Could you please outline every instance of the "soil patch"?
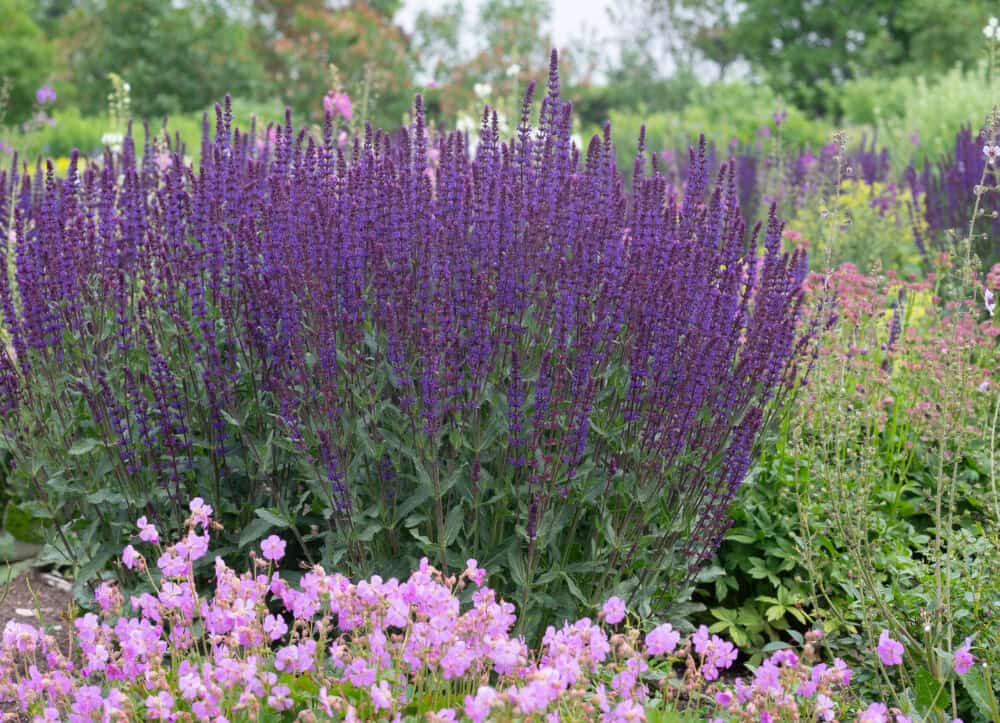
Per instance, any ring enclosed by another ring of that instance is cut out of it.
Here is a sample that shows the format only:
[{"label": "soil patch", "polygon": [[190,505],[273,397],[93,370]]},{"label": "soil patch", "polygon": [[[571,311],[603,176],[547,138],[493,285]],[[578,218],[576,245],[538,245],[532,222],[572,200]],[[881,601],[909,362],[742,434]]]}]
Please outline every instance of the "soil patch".
[{"label": "soil patch", "polygon": [[59,649],[66,652],[73,629],[69,617],[72,605],[72,595],[67,581],[37,570],[31,570],[18,577],[8,585],[0,588],[0,632],[10,620],[37,626],[43,625],[48,633],[55,638]]}]

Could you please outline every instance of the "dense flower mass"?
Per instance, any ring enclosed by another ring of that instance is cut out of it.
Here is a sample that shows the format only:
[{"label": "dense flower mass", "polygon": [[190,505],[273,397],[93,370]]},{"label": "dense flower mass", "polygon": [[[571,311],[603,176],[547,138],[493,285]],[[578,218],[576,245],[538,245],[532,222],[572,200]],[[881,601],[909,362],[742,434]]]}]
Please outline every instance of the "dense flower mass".
[{"label": "dense flower mass", "polygon": [[[418,97],[411,126],[393,134],[370,130],[341,148],[329,116],[322,138],[287,123],[260,136],[232,129],[229,106],[218,109],[214,138],[205,121],[199,169],[191,168],[175,145],[169,163],[159,163],[150,141],[140,157],[130,132],[121,151],[81,170],[75,157],[63,180],[48,172],[0,174],[0,254],[11,275],[0,274],[0,307],[11,348],[0,348],[0,434],[15,460],[11,483],[29,488],[47,448],[55,462],[69,445],[74,462],[52,499],[71,511],[100,503],[102,524],[123,524],[131,510],[148,510],[142,540],[179,526],[179,500],[201,494],[225,515],[224,526],[263,536],[275,525],[301,524],[295,555],[320,554],[366,567],[383,560],[410,565],[426,553],[443,565],[508,548],[509,574],[529,602],[533,576],[547,574],[550,591],[566,583],[555,566],[576,565],[574,599],[597,600],[629,576],[652,595],[666,578],[691,575],[714,549],[728,524],[725,511],[751,464],[757,430],[796,375],[805,257],[781,252],[781,225],[772,212],[761,241],[745,233],[731,164],[712,186],[703,149],[695,151],[682,196],[639,152],[629,193],[615,162],[609,128],[582,150],[571,142],[571,106],[560,96],[555,54],[537,128],[532,128],[531,88],[515,138],[500,139],[496,113],[486,111],[474,157],[465,134],[429,135]],[[114,496],[86,489],[96,479],[111,481]]]},{"label": "dense flower mass", "polygon": [[[876,703],[866,708],[850,701],[851,670],[838,659],[830,666],[815,660],[820,632],[809,632],[801,654],[783,648],[764,660],[749,679],[739,678],[724,684],[712,682],[736,660],[734,646],[702,628],[684,642],[668,623],[644,635],[612,625],[607,611],[622,611],[620,599],[605,603],[603,625],[586,618],[547,629],[538,650],[530,650],[521,637],[513,636],[514,608],[474,578],[481,568],[471,560],[462,575],[446,577],[425,561],[404,581],[376,576],[355,583],[315,565],[293,586],[265,559],[255,558],[253,570],[239,574],[215,557],[212,595],[199,595],[192,567],[208,556],[212,509],[194,499],[183,538],[166,547],[135,541],[160,558],[145,590],[124,598],[116,585],[105,583],[97,591],[100,614],[88,613],[74,622],[78,642],[73,652],[58,650],[51,636],[32,625],[8,621],[0,639],[0,707],[11,706],[37,721],[158,720],[218,721],[261,718],[270,711],[299,713],[297,720],[545,720],[639,721],[680,699],[686,709],[718,721],[801,720],[905,721],[901,712]],[[968,640],[955,654],[956,670],[963,675],[973,663]]]},{"label": "dense flower mass", "polygon": [[1000,246],[996,243],[1000,235],[1000,196],[995,163],[1000,154],[1000,147],[987,132],[974,133],[971,127],[964,127],[956,135],[953,155],[936,161],[926,160],[920,172],[912,166],[906,170],[905,178],[915,193],[923,193],[924,203],[923,213],[929,228],[937,238],[944,239],[949,229],[967,230],[974,208],[982,218],[979,222],[979,231],[988,231],[976,245],[976,250],[984,262],[991,263],[1000,259]]}]

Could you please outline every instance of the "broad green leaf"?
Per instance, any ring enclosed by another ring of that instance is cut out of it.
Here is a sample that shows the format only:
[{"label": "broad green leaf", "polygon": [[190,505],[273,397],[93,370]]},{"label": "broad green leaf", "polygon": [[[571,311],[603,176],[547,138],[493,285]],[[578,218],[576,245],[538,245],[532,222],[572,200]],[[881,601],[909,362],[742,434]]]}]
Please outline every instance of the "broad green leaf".
[{"label": "broad green leaf", "polygon": [[449,546],[453,544],[457,539],[462,527],[465,518],[463,508],[461,503],[456,503],[454,507],[449,511],[445,525],[445,544]]},{"label": "broad green leaf", "polygon": [[259,517],[252,520],[242,531],[239,538],[239,546],[241,549],[253,542],[263,537],[273,526],[271,522],[265,519]]},{"label": "broad green leaf", "polygon": [[257,517],[268,522],[274,527],[281,529],[289,527],[289,522],[272,510],[265,508],[258,508],[254,511]]},{"label": "broad green leaf", "polygon": [[931,711],[943,711],[943,703],[947,698],[942,684],[925,668],[919,668],[915,676],[915,687],[916,701],[922,712],[927,713]]},{"label": "broad green leaf", "polygon": [[972,667],[965,675],[960,677],[963,686],[975,704],[979,712],[987,719],[992,715],[993,707],[996,703],[995,699],[981,671],[978,667]]},{"label": "broad green leaf", "polygon": [[68,454],[72,456],[82,456],[88,454],[98,447],[103,446],[103,444],[101,440],[93,438],[85,438],[87,439],[78,440],[68,449]]}]

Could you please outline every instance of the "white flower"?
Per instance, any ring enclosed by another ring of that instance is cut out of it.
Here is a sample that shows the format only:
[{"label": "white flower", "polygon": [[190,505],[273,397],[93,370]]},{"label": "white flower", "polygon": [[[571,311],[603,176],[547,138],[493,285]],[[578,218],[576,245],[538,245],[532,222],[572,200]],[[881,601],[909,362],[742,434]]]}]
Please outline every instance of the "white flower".
[{"label": "white flower", "polygon": [[507,117],[503,112],[497,110],[498,132],[500,136],[504,136],[510,133],[510,128]]},{"label": "white flower", "polygon": [[998,27],[999,24],[1000,26],[1000,20],[995,16],[991,16],[988,21],[988,25],[994,27],[994,28]]},{"label": "white flower", "polygon": [[102,145],[108,146],[114,151],[120,151],[123,140],[123,136],[121,133],[113,132],[102,134],[101,141]]},{"label": "white flower", "polygon": [[570,137],[571,142],[579,149],[583,150],[583,140],[581,135],[577,133],[573,133]]},{"label": "white flower", "polygon": [[516,77],[520,74],[521,70],[521,65],[515,63],[507,68],[506,73],[507,77]]},{"label": "white flower", "polygon": [[990,316],[992,317],[996,306],[994,292],[990,289],[986,288],[984,291],[984,304]]},{"label": "white flower", "polygon": [[996,35],[997,27],[992,25],[988,25],[983,28],[983,32],[987,39],[995,39]]},{"label": "white flower", "polygon": [[995,163],[1000,156],[1000,146],[991,144],[986,144],[983,148],[983,152],[987,159],[987,160],[991,165]]},{"label": "white flower", "polygon": [[463,133],[473,133],[478,129],[479,125],[475,119],[471,116],[466,114],[461,114],[456,121],[456,129]]},{"label": "white flower", "polygon": [[473,88],[476,96],[481,99],[484,99],[490,96],[492,92],[492,86],[488,83],[476,83]]}]

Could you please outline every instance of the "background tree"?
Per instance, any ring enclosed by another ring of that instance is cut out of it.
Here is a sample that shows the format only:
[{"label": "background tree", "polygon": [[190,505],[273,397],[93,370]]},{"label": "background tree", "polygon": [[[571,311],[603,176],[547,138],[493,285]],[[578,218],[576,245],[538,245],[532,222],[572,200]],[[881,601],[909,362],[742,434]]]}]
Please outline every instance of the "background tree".
[{"label": "background tree", "polygon": [[246,29],[230,15],[234,3],[218,0],[189,0],[182,8],[157,0],[105,0],[93,13],[82,7],[64,15],[60,23],[60,33],[81,105],[85,111],[98,112],[104,108],[109,87],[107,76],[114,71],[131,85],[132,106],[137,116],[155,117],[172,112],[204,109],[228,92],[237,96],[251,96],[259,91],[262,73],[249,45]]},{"label": "background tree", "polygon": [[437,84],[447,82],[452,68],[456,67],[466,61],[462,44],[462,28],[466,18],[466,8],[463,0],[452,0],[433,10],[425,8],[420,10],[416,16],[411,44],[411,50],[422,75]]},{"label": "background tree", "polygon": [[817,2],[810,0],[669,0],[639,0],[658,29],[668,30],[674,41],[671,52],[680,65],[701,58],[714,63],[721,73],[742,56],[749,64],[752,70],[783,96],[801,106],[823,114],[834,107],[829,90],[846,79],[874,74],[935,73],[959,64],[971,64],[980,54],[980,47],[968,41],[990,12],[996,12],[995,4],[974,0],[870,0],[866,2]]},{"label": "background tree", "polygon": [[371,120],[377,125],[388,128],[398,126],[412,103],[412,74],[407,37],[391,20],[400,4],[397,0],[344,2],[334,5],[323,0],[253,0],[257,21],[254,29],[256,45],[263,58],[268,79],[281,101],[318,119],[323,115],[322,98],[330,88],[330,65],[335,64],[348,92],[358,101],[362,86],[375,95]]},{"label": "background tree", "polygon": [[28,4],[23,0],[0,0],[0,88],[7,87],[7,103],[3,123],[18,123],[29,118],[35,103],[35,91],[47,81],[52,69],[52,49],[45,35],[32,18]]}]

